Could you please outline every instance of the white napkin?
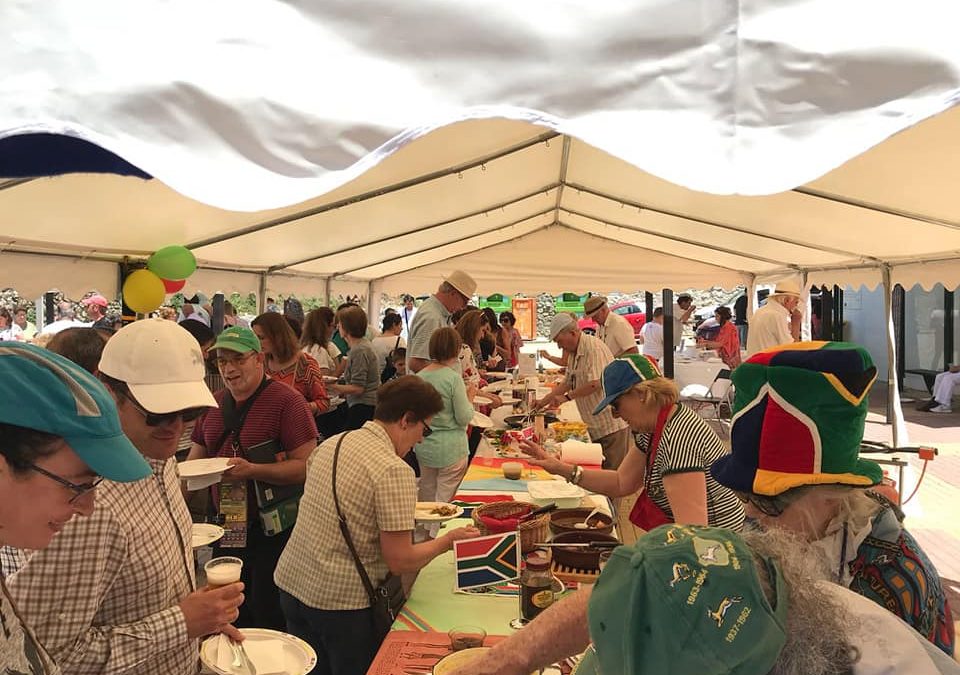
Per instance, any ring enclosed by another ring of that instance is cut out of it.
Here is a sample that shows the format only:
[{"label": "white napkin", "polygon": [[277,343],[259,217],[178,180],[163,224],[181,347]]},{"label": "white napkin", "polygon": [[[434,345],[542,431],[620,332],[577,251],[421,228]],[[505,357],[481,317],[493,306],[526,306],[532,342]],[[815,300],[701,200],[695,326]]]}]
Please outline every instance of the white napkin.
[{"label": "white napkin", "polygon": [[186,479],[186,486],[188,491],[198,491],[220,482],[223,474],[215,474],[189,478]]},{"label": "white napkin", "polygon": [[597,443],[587,443],[574,439],[569,439],[564,441],[560,444],[561,452],[561,457],[563,461],[581,465],[600,465],[603,461],[603,457],[602,446]]},{"label": "white napkin", "polygon": [[[243,642],[244,648],[258,675],[286,675],[292,673],[296,673],[299,665],[295,655],[291,654],[282,640],[260,639],[248,639]],[[216,664],[218,669],[229,672],[233,672],[232,665],[234,658],[234,653],[231,647],[229,638],[221,634],[217,643]]]}]

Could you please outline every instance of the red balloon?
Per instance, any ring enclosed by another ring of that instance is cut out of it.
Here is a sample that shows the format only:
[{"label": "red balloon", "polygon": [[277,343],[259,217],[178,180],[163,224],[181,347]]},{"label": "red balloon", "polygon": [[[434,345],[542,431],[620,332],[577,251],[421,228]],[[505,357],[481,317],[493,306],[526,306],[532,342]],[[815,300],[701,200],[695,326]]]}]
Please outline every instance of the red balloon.
[{"label": "red balloon", "polygon": [[172,280],[162,279],[166,294],[170,294],[175,293],[181,290],[185,286],[186,280]]}]

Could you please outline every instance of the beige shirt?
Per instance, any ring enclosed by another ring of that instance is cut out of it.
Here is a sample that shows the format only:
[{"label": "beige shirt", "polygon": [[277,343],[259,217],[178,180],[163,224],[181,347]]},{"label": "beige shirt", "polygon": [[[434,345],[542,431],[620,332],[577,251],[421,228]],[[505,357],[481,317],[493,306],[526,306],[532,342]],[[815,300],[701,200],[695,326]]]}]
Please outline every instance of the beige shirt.
[{"label": "beige shirt", "polygon": [[790,329],[790,312],[778,302],[772,299],[768,299],[767,303],[755,312],[749,323],[747,345],[748,356],[780,345],[794,342]]},{"label": "beige shirt", "polygon": [[65,674],[90,675],[99,674],[184,675],[198,672],[198,641],[188,637],[185,619],[177,603],[195,589],[190,517],[182,496],[174,458],[165,461],[149,460],[155,475],[133,483],[104,482],[99,488],[93,515],[71,520],[46,549],[34,553],[25,566],[8,580],[10,592],[25,620]]},{"label": "beige shirt", "polygon": [[61,672],[53,663],[30,629],[21,622],[18,612],[9,596],[5,584],[0,576],[0,672],[12,674],[37,675],[56,675]]},{"label": "beige shirt", "polygon": [[[571,391],[589,382],[600,379],[604,368],[613,360],[613,356],[605,344],[597,338],[586,334],[581,334],[577,350],[571,355],[565,382]],[[579,412],[588,429],[588,433],[593,441],[626,428],[627,424],[623,420],[613,417],[609,406],[598,415],[592,413],[603,397],[603,390],[599,388],[590,395],[577,397],[575,401]]]},{"label": "beige shirt", "polygon": [[632,325],[622,316],[610,311],[604,324],[598,324],[597,337],[604,342],[614,357],[619,356],[629,349],[636,348],[636,342]]},{"label": "beige shirt", "polygon": [[[306,483],[294,529],[278,563],[274,576],[277,586],[310,607],[325,610],[349,610],[369,607],[370,603],[352,557],[339,528],[332,490],[333,452],[342,434],[328,439],[313,452],[308,460]],[[389,570],[380,550],[379,532],[413,531],[416,491],[415,473],[396,453],[392,442],[384,429],[376,422],[370,421],[358,430],[348,432],[341,447],[337,475],[337,493],[352,539],[373,586],[377,588],[385,579]]]}]

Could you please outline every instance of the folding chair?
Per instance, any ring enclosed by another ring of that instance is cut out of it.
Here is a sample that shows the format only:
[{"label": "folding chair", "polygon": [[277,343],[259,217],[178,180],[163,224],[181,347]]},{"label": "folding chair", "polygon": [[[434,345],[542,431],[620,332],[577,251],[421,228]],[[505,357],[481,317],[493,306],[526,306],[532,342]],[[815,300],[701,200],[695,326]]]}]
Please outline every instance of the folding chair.
[{"label": "folding chair", "polygon": [[733,388],[731,379],[731,370],[726,368],[719,371],[705,394],[697,394],[681,397],[681,401],[688,404],[698,413],[706,404],[713,407],[713,416],[704,419],[717,422],[721,432],[726,436],[728,435],[733,402]]}]

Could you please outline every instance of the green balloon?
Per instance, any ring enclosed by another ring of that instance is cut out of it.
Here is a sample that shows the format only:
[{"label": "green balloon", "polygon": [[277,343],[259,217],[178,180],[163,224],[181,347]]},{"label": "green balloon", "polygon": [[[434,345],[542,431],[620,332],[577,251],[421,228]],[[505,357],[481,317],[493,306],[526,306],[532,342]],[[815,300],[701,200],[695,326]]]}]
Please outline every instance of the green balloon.
[{"label": "green balloon", "polygon": [[148,269],[162,279],[173,280],[182,280],[188,278],[196,269],[197,264],[194,254],[184,246],[172,245],[160,249],[150,256],[147,262]]}]

